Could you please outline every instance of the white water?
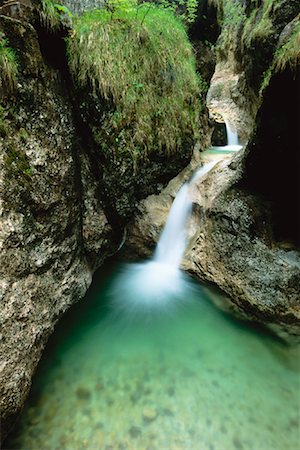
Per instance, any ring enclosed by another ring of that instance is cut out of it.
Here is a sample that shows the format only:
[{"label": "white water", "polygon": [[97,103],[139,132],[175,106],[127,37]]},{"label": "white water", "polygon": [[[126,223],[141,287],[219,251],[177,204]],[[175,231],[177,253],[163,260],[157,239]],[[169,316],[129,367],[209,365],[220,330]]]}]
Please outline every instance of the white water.
[{"label": "white water", "polygon": [[226,128],[227,140],[227,145],[225,146],[215,146],[211,148],[213,149],[222,152],[232,152],[240,150],[243,146],[239,144],[238,135],[237,131],[233,124],[228,121],[228,120],[224,119]]},{"label": "white water", "polygon": [[139,320],[151,317],[154,313],[164,311],[170,312],[184,297],[188,298],[188,293],[192,288],[188,278],[179,268],[186,248],[187,240],[186,231],[192,208],[191,188],[195,180],[205,176],[218,161],[213,161],[201,167],[192,178],[190,182],[185,183],[178,192],[170,210],[165,226],[162,232],[153,256],[151,260],[147,262],[125,265],[113,287],[111,294],[114,311],[119,312],[128,319],[138,318]]},{"label": "white water", "polygon": [[218,158],[218,159],[212,161],[206,164],[205,164],[199,169],[196,172],[193,176],[190,182],[191,185],[197,181],[205,176],[217,163],[222,158]]},{"label": "white water", "polygon": [[186,224],[191,212],[192,203],[189,192],[189,184],[185,183],[179,191],[173,203],[166,223],[156,248],[153,259],[156,262],[162,264],[167,264],[175,269],[179,268],[186,246]]},{"label": "white water", "polygon": [[230,146],[235,146],[239,145],[237,131],[233,124],[232,124],[227,120],[225,118],[225,122],[227,137],[227,145]]}]

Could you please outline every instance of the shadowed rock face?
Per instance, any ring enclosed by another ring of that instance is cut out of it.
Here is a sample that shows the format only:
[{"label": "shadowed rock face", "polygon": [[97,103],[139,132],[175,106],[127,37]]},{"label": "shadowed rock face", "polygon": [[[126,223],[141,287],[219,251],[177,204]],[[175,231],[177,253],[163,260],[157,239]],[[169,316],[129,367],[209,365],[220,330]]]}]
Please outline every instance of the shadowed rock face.
[{"label": "shadowed rock face", "polygon": [[112,232],[97,196],[97,184],[92,172],[89,158],[78,141],[71,105],[65,84],[58,71],[45,64],[41,54],[36,32],[30,24],[1,16],[0,28],[10,39],[10,44],[19,50],[20,75],[15,93],[6,94],[1,90],[1,102],[4,112],[0,142],[0,245],[1,350],[1,382],[0,386],[1,434],[2,440],[23,404],[30,387],[32,375],[48,338],[57,320],[72,304],[83,297],[90,284],[93,271],[115,247],[111,244]]},{"label": "shadowed rock face", "polygon": [[298,130],[299,112],[299,95],[300,71],[299,67],[293,71],[288,66],[284,71],[276,74],[272,79],[265,93],[265,99],[259,114],[254,137],[249,146],[246,162],[246,176],[242,184],[245,189],[255,193],[269,203],[272,217],[274,238],[275,241],[289,247],[300,246],[300,218],[299,201],[300,187],[299,170],[300,166],[299,151],[299,134]]}]

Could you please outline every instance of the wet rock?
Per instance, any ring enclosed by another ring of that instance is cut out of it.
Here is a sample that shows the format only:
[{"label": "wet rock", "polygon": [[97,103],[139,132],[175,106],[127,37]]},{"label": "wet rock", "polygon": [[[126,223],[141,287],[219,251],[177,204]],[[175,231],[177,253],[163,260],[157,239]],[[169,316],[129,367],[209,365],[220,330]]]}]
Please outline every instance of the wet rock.
[{"label": "wet rock", "polygon": [[96,391],[99,391],[103,390],[104,387],[102,383],[101,382],[97,382],[95,386]]},{"label": "wet rock", "polygon": [[168,408],[163,408],[161,411],[162,415],[164,415],[168,417],[172,417],[174,416],[174,412]]},{"label": "wet rock", "polygon": [[88,155],[80,149],[69,93],[59,72],[46,63],[40,49],[40,43],[33,25],[0,15],[0,34],[4,33],[18,56],[19,76],[16,90],[7,96],[1,85],[0,100],[4,112],[7,135],[4,140],[0,135],[0,249],[0,283],[1,317],[3,326],[0,358],[2,363],[0,392],[1,438],[5,437],[24,403],[30,388],[32,375],[56,322],[69,307],[84,296],[91,282],[93,269],[102,262],[110,252],[111,229],[99,201],[91,198],[95,195],[97,183],[92,172]]}]

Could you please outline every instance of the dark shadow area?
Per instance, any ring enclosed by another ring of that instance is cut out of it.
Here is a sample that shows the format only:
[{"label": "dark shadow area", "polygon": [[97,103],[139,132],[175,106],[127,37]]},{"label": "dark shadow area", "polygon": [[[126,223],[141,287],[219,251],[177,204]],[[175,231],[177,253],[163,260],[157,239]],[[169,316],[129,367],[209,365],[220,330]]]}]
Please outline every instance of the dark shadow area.
[{"label": "dark shadow area", "polygon": [[208,4],[208,0],[200,0],[198,3],[197,13],[197,17],[195,21],[192,25],[189,30],[189,35],[192,41],[198,40],[205,41],[211,44],[215,44],[217,40],[221,30],[217,18],[217,11],[216,7],[212,4]]},{"label": "dark shadow area", "polygon": [[55,69],[59,70],[62,75],[65,79],[69,79],[69,73],[67,65],[66,52],[66,44],[64,39],[67,35],[67,31],[64,29],[60,29],[54,32],[44,27],[39,23],[35,23],[35,28],[37,32],[41,53],[46,63]]},{"label": "dark shadow area", "polygon": [[300,72],[299,67],[295,73],[289,68],[273,77],[265,93],[263,104],[258,114],[256,132],[248,148],[248,155],[246,161],[246,176],[243,185],[252,192],[259,195],[270,204],[272,218],[274,237],[276,241],[288,241],[295,245],[299,246],[300,242],[300,179],[299,136]]},{"label": "dark shadow area", "polygon": [[214,122],[213,127],[214,125],[214,127],[211,140],[212,146],[225,146],[227,145],[227,141],[226,128],[225,123],[222,123]]}]

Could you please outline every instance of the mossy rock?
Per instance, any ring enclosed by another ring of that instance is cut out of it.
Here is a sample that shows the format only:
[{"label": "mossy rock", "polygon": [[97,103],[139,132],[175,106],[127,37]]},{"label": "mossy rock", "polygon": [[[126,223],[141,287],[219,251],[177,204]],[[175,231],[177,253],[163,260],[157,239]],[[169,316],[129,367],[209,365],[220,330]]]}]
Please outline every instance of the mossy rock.
[{"label": "mossy rock", "polygon": [[124,222],[130,217],[138,199],[155,192],[189,162],[195,144],[200,136],[201,94],[204,84],[196,72],[195,58],[183,24],[174,14],[152,5],[148,12],[147,5],[127,11],[118,11],[113,13],[103,10],[87,12],[75,21],[74,30],[68,41],[68,52],[69,66],[73,75],[79,107],[80,118],[87,135],[92,135],[92,156],[102,188],[104,201],[118,221]]}]

